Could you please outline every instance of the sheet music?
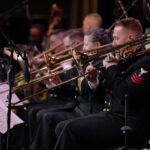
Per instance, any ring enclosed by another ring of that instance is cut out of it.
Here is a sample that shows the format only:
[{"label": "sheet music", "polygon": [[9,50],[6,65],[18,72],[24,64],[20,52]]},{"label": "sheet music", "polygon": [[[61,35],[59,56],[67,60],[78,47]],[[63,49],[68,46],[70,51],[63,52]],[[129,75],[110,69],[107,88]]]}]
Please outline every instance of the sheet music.
[{"label": "sheet music", "polygon": [[[0,94],[0,133],[4,134],[5,133],[7,132],[7,117],[8,107],[7,109],[8,104],[7,100],[7,96],[9,92],[5,92],[5,93]],[[15,125],[23,123],[23,119],[22,121],[15,113],[11,112],[11,127],[12,129]],[[3,91],[9,89],[9,88],[8,84],[2,84],[4,85],[0,85],[0,91]],[[16,94],[13,94],[12,97],[12,103],[19,101],[19,99]]]},{"label": "sheet music", "polygon": [[[7,132],[7,116],[8,108],[4,105],[2,101],[0,101],[0,133],[2,133],[3,134]],[[17,115],[12,112],[11,113],[11,127],[12,129],[15,125],[23,123],[23,119],[22,121]]]},{"label": "sheet music", "polygon": [[[9,91],[5,92],[1,94],[0,95],[0,101],[4,101],[2,102],[6,105],[4,106],[8,106],[8,104],[7,99],[8,101],[7,97],[9,93]],[[4,91],[9,89],[9,85],[7,84],[3,84],[1,85],[0,86],[0,92]],[[12,97],[11,102],[14,103],[19,101],[19,99],[16,94],[12,94]],[[18,105],[22,105],[22,103],[18,103],[20,104],[16,104]]]}]

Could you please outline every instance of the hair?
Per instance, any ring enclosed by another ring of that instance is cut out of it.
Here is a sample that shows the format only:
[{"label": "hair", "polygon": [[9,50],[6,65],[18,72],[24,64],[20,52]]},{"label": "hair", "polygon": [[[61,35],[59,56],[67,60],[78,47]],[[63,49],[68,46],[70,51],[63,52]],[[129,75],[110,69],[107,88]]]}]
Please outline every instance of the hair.
[{"label": "hair", "polygon": [[65,38],[66,37],[70,38],[71,41],[75,42],[76,40],[83,41],[84,35],[82,29],[78,28],[74,28],[76,29],[72,29],[68,30],[65,34]]},{"label": "hair", "polygon": [[89,36],[92,43],[99,42],[100,42],[101,45],[104,45],[112,42],[112,41],[110,37],[107,32],[103,29],[93,29],[95,30],[90,30],[85,33],[85,36]]},{"label": "hair", "polygon": [[50,46],[50,41],[52,37],[53,36],[57,38],[58,40],[62,41],[64,37],[65,31],[66,30],[60,29],[56,29],[48,36],[47,45],[46,43],[47,46],[46,47],[47,49],[50,48],[51,44]]},{"label": "hair", "polygon": [[36,28],[37,29],[38,29],[44,33],[45,33],[45,29],[43,25],[39,24],[35,24],[33,25],[32,25],[30,29]]},{"label": "hair", "polygon": [[123,19],[122,20],[116,21],[114,25],[117,26],[121,26],[132,31],[137,35],[135,36],[139,36],[143,34],[143,29],[141,24],[139,20],[131,17]]},{"label": "hair", "polygon": [[89,14],[84,18],[88,18],[89,20],[90,21],[96,23],[94,24],[100,27],[102,26],[103,22],[103,20],[100,14],[96,13],[91,13]]},{"label": "hair", "polygon": [[51,38],[53,36],[57,37],[59,39],[63,39],[65,34],[65,30],[63,29],[56,29],[48,36]]}]

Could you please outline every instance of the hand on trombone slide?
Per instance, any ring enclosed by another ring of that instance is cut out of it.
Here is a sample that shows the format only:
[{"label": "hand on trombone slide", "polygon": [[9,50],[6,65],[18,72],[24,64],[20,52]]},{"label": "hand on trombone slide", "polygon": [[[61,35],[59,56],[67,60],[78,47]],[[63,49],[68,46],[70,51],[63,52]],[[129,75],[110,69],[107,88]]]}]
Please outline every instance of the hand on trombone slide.
[{"label": "hand on trombone slide", "polygon": [[103,65],[106,69],[114,65],[117,65],[118,63],[119,56],[116,54],[115,56],[111,53],[109,53],[103,61]]},{"label": "hand on trombone slide", "polygon": [[88,55],[85,54],[75,50],[73,50],[72,53],[74,59],[78,64],[81,68],[84,64],[84,61],[88,59]]},{"label": "hand on trombone slide", "polygon": [[[96,82],[98,74],[98,73],[95,67],[94,67],[90,65],[88,65],[85,72],[86,73],[85,77],[88,81],[92,82]],[[87,72],[92,72],[90,73]],[[87,73],[88,73],[88,74],[87,75]]]}]

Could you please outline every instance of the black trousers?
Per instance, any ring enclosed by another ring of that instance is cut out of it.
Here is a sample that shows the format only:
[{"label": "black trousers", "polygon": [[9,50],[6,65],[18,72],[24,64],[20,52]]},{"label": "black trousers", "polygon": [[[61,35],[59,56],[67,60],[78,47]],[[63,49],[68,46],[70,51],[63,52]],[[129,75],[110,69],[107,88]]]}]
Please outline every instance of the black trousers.
[{"label": "black trousers", "polygon": [[30,148],[32,149],[30,150],[52,150],[54,146],[56,141],[55,132],[55,128],[57,124],[61,121],[73,118],[79,117],[80,115],[73,111],[71,111],[65,108],[55,108],[57,109],[52,109],[42,110],[37,113],[37,126],[36,134]]},{"label": "black trousers", "polygon": [[[55,146],[54,150],[98,150],[102,149],[103,150],[109,148],[107,147],[112,147],[123,146],[124,144],[124,136],[121,130],[120,130],[123,125],[124,125],[120,119],[120,118],[113,115],[109,113],[101,112],[98,114],[89,116],[75,119],[61,123],[57,124],[56,131],[57,131],[64,126],[64,127],[59,137]],[[139,120],[135,118],[131,118],[129,123],[133,130],[129,135],[129,143],[132,144],[143,142],[143,140],[147,140],[146,136],[148,136],[148,130],[147,130],[149,125],[144,126],[147,128],[143,128],[143,123]],[[145,139],[142,138],[144,137]]]},{"label": "black trousers", "polygon": [[49,98],[48,100],[38,103],[34,104],[27,108],[26,113],[26,121],[28,122],[29,136],[29,144],[31,144],[36,133],[37,127],[38,127],[36,115],[40,110],[46,110],[46,109],[50,110],[51,109],[61,108],[67,103],[71,101],[67,100],[69,101],[64,101],[59,99],[53,98]]}]

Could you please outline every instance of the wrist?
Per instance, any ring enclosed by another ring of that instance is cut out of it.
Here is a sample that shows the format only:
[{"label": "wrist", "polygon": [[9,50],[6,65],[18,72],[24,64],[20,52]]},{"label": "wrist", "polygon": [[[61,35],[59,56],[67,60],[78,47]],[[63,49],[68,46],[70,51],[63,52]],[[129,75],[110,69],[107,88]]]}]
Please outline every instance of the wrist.
[{"label": "wrist", "polygon": [[114,66],[119,65],[115,62],[113,62],[108,64],[104,67],[107,69],[111,67],[112,66]]}]

